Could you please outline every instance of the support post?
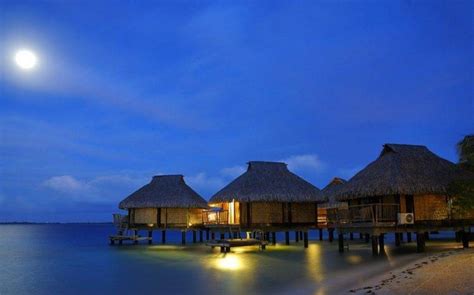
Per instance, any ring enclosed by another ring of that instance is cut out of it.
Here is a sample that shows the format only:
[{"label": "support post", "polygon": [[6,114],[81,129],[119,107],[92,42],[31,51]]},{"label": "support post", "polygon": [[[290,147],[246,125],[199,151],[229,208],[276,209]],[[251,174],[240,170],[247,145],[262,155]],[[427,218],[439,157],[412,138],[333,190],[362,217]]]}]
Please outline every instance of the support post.
[{"label": "support post", "polygon": [[412,242],[412,233],[411,232],[407,232],[407,242],[410,243]]},{"label": "support post", "polygon": [[398,247],[400,246],[401,240],[400,242],[400,237],[403,236],[399,233],[395,233],[395,246]]},{"label": "support post", "polygon": [[186,231],[183,230],[182,233],[182,242],[181,240],[182,245],[185,245],[186,243]]},{"label": "support post", "polygon": [[353,240],[354,238],[354,236],[352,232],[350,232],[349,236],[350,240]]},{"label": "support post", "polygon": [[298,243],[299,241],[299,231],[296,231],[295,234],[295,242]]},{"label": "support post", "polygon": [[209,233],[210,233],[209,229],[206,229],[206,241],[209,241],[210,237]]},{"label": "support post", "polygon": [[220,233],[220,239],[223,240],[225,239],[225,234],[224,233]]},{"label": "support post", "polygon": [[299,240],[303,240],[303,231],[299,231]]},{"label": "support post", "polygon": [[329,242],[330,242],[332,243],[334,239],[334,229],[332,228],[328,230],[329,232]]},{"label": "support post", "polygon": [[338,241],[339,253],[343,253],[344,251],[344,240],[343,233],[338,233]]},{"label": "support post", "polygon": [[[138,230],[134,230],[134,238],[136,238],[137,238],[138,234]],[[138,240],[136,239],[134,240],[134,244],[138,244]]]},{"label": "support post", "polygon": [[203,232],[201,229],[199,232],[199,242],[202,243],[203,241]]},{"label": "support post", "polygon": [[372,255],[376,256],[377,254],[378,256],[378,245],[379,243],[378,238],[379,240],[378,236],[374,235],[372,235]]},{"label": "support post", "polygon": [[455,238],[456,242],[461,242],[461,238],[462,234],[461,236],[462,231],[456,231],[455,234]]},{"label": "support post", "polygon": [[272,232],[272,245],[276,245],[276,233],[274,232]]},{"label": "support post", "polygon": [[213,232],[211,232],[211,240],[215,240],[215,233]]},{"label": "support post", "polygon": [[364,239],[363,233],[359,233],[359,239],[362,240]]},{"label": "support post", "polygon": [[365,242],[368,243],[369,243],[370,237],[370,235],[369,234],[365,234]]},{"label": "support post", "polygon": [[383,253],[385,252],[384,245],[384,235],[383,233],[379,235],[379,253]]},{"label": "support post", "polygon": [[416,233],[417,241],[417,252],[420,253],[424,252],[425,250],[425,237],[424,233],[420,232],[418,232]]},{"label": "support post", "polygon": [[322,241],[323,239],[323,229],[319,229],[319,240]]},{"label": "support post", "polygon": [[303,236],[304,244],[304,248],[308,248],[308,231],[304,231]]},{"label": "support post", "polygon": [[150,244],[151,246],[152,242],[152,231],[150,231],[152,230],[148,231],[148,244]]},{"label": "support post", "polygon": [[192,234],[193,243],[196,243],[197,239],[196,235],[196,231],[194,230],[193,229]]},{"label": "support post", "polygon": [[225,253],[225,247],[221,246],[220,248],[220,252],[223,253]]},{"label": "support post", "polygon": [[461,240],[462,238],[463,249],[465,249],[469,248],[469,232],[465,231],[461,231],[462,235]]},{"label": "support post", "polygon": [[289,232],[287,230],[285,233],[285,244],[288,245],[290,244]]},{"label": "support post", "polygon": [[425,232],[424,235],[425,240],[428,241],[430,240],[429,232]]},{"label": "support post", "polygon": [[166,230],[162,230],[162,237],[161,238],[162,244],[165,244],[166,242]]}]

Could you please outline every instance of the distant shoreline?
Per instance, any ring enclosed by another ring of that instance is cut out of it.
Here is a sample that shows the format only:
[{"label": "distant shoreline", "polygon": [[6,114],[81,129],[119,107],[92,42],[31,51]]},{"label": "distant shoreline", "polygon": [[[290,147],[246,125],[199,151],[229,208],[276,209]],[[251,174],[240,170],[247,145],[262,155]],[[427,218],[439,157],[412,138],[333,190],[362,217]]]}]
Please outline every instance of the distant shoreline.
[{"label": "distant shoreline", "polygon": [[66,225],[67,224],[112,224],[112,222],[25,222],[21,221],[23,222],[0,222],[0,225],[47,225],[62,224]]}]

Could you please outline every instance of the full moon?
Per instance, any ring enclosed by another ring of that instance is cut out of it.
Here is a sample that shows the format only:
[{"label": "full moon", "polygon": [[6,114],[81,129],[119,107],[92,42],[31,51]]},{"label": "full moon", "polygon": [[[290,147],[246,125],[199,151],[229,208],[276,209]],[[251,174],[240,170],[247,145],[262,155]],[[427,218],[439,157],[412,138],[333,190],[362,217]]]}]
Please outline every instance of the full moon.
[{"label": "full moon", "polygon": [[24,49],[20,49],[22,50],[17,51],[15,55],[15,61],[17,65],[18,66],[22,69],[26,70],[30,70],[34,68],[37,64],[38,60],[36,55],[32,51]]}]

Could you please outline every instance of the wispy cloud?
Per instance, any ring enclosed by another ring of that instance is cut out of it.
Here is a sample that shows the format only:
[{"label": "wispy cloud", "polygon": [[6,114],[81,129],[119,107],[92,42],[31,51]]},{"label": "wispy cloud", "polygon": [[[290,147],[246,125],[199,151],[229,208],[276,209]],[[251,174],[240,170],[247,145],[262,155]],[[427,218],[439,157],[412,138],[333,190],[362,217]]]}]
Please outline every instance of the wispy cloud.
[{"label": "wispy cloud", "polygon": [[293,155],[280,161],[287,163],[290,170],[299,171],[303,171],[314,172],[318,173],[323,171],[326,167],[325,163],[321,160],[317,154],[304,154],[300,155]]},{"label": "wispy cloud", "polygon": [[197,173],[199,174],[188,176],[187,175],[186,180],[189,185],[199,191],[205,192],[206,193],[210,193],[214,192],[218,189],[222,188],[225,184],[225,182],[222,178],[218,177],[209,176],[205,173],[203,172]]},{"label": "wispy cloud", "polygon": [[84,182],[78,180],[72,176],[68,175],[63,175],[61,176],[54,176],[50,178],[43,182],[44,186],[58,192],[75,194],[87,191],[87,190],[91,189],[90,185]]},{"label": "wispy cloud", "polygon": [[220,173],[224,176],[226,177],[233,178],[237,177],[246,171],[246,167],[237,165],[238,166],[229,167],[221,169]]}]

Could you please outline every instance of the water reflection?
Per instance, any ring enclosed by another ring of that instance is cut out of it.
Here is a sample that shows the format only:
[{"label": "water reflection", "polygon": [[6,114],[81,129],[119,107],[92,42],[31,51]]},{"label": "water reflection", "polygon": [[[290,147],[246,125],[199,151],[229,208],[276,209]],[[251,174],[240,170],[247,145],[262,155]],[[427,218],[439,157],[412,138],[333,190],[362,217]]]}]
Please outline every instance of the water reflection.
[{"label": "water reflection", "polygon": [[322,281],[324,278],[323,272],[324,274],[322,259],[322,250],[320,244],[309,244],[309,245],[305,252],[306,254],[306,258],[304,262],[308,273],[310,278],[314,279],[318,283]]},{"label": "water reflection", "polygon": [[219,258],[215,260],[214,265],[217,269],[225,271],[236,271],[241,270],[244,268],[244,264],[242,262],[242,256],[233,254],[228,254],[223,257]]}]

